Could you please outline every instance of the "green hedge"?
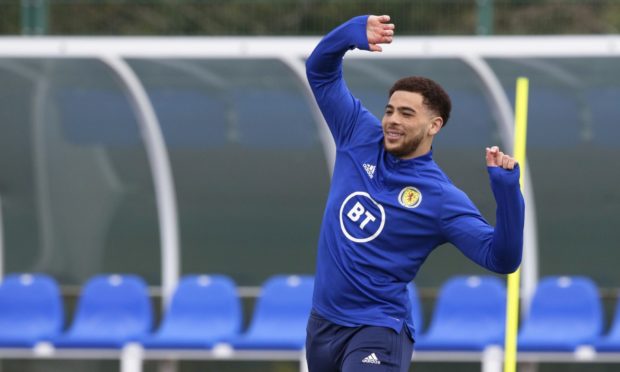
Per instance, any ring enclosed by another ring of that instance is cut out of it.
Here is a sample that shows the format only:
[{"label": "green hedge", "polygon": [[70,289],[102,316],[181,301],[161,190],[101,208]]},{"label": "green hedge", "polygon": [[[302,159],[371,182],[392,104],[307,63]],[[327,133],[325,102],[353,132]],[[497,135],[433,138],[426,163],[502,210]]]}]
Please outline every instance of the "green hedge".
[{"label": "green hedge", "polygon": [[[43,2],[47,1],[48,33],[56,35],[321,35],[349,17],[360,14],[385,13],[392,15],[399,34],[416,35],[467,35],[476,34],[478,24],[479,4],[493,3],[492,29],[495,34],[586,34],[617,33],[620,28],[620,1],[614,0],[376,0],[133,0],[37,0]],[[18,0],[0,0],[0,34],[20,34],[20,6]]]}]

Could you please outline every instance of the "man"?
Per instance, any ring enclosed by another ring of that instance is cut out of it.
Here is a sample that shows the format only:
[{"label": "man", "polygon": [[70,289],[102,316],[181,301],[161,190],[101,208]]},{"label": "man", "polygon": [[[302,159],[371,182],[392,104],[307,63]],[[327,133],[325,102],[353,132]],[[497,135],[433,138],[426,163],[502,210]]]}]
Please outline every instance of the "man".
[{"label": "man", "polygon": [[451,107],[450,99],[443,89],[432,80],[420,77],[409,77],[397,81],[390,91],[383,119],[379,121],[350,93],[342,77],[342,59],[347,50],[355,48],[380,52],[381,44],[392,43],[394,28],[389,16],[358,16],[335,29],[320,42],[307,61],[307,75],[315,97],[334,138],[337,150],[335,167],[320,234],[312,311],[307,328],[307,359],[310,372],[351,371],[407,371],[410,365],[414,334],[406,286],[415,276],[421,265],[434,248],[446,242],[451,242],[474,262],[497,273],[509,273],[516,270],[521,261],[524,218],[524,205],[519,186],[519,169],[514,159],[494,147],[486,148],[486,160],[492,188],[497,204],[496,228],[489,225],[466,195],[454,186],[433,160],[431,149],[433,138],[447,123]]}]

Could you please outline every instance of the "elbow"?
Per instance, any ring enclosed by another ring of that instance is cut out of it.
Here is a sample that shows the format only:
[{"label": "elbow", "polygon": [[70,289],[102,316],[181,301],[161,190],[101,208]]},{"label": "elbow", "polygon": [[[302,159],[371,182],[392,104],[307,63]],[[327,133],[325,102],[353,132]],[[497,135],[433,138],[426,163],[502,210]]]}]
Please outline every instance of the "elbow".
[{"label": "elbow", "polygon": [[319,84],[321,80],[321,76],[318,72],[316,67],[314,63],[309,59],[308,59],[305,64],[306,70],[306,78],[312,88],[315,84]]},{"label": "elbow", "polygon": [[314,77],[316,77],[320,69],[320,61],[319,63],[320,58],[318,58],[315,54],[315,52],[314,52],[310,54],[310,56],[306,59],[305,63],[306,75],[308,79],[309,80],[310,80]]},{"label": "elbow", "polygon": [[522,258],[520,254],[518,257],[514,257],[508,260],[495,264],[491,269],[494,273],[505,275],[511,274],[517,271],[521,264]]},{"label": "elbow", "polygon": [[494,272],[498,274],[507,275],[511,274],[515,272],[519,269],[520,265],[520,262],[517,263],[517,264],[500,268],[499,269],[494,271]]}]

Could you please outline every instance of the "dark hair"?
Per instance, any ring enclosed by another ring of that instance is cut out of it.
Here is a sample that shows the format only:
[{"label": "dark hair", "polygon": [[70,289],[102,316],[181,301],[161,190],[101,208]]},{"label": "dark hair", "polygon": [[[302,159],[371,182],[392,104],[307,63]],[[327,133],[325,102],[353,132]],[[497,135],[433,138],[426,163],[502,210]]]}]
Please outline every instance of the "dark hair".
[{"label": "dark hair", "polygon": [[443,120],[443,127],[447,124],[450,115],[451,107],[451,102],[450,98],[443,88],[439,84],[432,80],[424,77],[416,76],[402,78],[395,82],[389,92],[389,96],[390,98],[395,91],[407,91],[421,94],[423,97],[423,103],[431,110],[440,116]]}]

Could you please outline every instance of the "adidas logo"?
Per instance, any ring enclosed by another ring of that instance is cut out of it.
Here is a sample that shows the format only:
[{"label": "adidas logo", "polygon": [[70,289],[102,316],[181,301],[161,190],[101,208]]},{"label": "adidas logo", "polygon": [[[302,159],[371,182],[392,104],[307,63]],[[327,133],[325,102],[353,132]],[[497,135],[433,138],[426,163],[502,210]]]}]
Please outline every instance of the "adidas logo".
[{"label": "adidas logo", "polygon": [[375,165],[367,164],[369,163],[364,163],[363,166],[369,177],[372,179],[374,175],[376,167]]},{"label": "adidas logo", "polygon": [[377,364],[377,365],[381,364],[380,360],[379,360],[375,354],[376,353],[372,353],[362,360],[362,363],[373,364]]}]

